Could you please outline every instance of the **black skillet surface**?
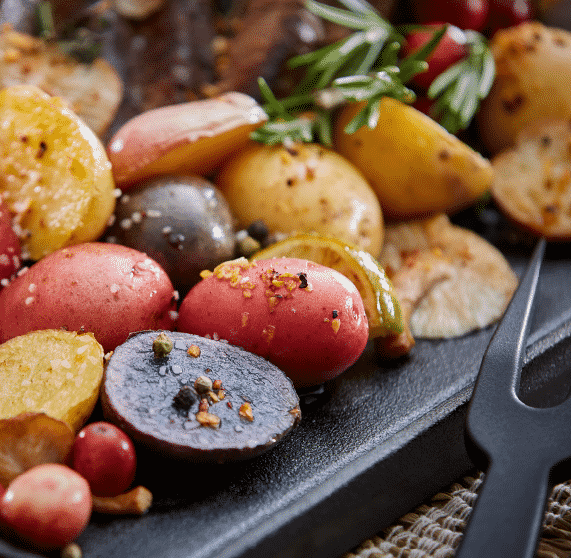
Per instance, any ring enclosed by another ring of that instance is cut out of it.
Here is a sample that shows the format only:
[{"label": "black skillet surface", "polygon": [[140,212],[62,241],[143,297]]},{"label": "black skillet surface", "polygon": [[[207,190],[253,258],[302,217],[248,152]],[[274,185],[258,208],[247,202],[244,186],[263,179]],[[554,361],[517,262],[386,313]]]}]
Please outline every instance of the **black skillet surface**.
[{"label": "black skillet surface", "polygon": [[[376,360],[370,345],[354,367],[324,387],[322,394],[304,398],[302,424],[274,449],[250,461],[233,464],[198,466],[139,451],[138,481],[151,489],[156,500],[148,514],[139,518],[110,518],[96,515],[78,541],[86,558],[242,558],[253,556],[257,558],[338,557],[473,468],[464,447],[463,426],[466,405],[493,327],[452,340],[418,341],[410,357],[389,366]],[[549,246],[542,270],[521,388],[521,398],[532,405],[551,405],[565,398],[571,387],[571,252],[569,244]],[[504,252],[518,274],[524,269],[535,240],[519,238],[492,209],[476,217],[472,210],[457,217],[455,221],[484,235]],[[8,558],[28,556],[9,549],[0,540],[0,555]]]}]

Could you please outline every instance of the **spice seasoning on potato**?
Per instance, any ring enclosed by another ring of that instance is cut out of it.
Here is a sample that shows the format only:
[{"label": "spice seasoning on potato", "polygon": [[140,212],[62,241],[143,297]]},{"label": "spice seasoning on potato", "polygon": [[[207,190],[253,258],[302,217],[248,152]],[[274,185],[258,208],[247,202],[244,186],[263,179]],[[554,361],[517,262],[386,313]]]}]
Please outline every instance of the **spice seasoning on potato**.
[{"label": "spice seasoning on potato", "polygon": [[380,252],[383,236],[383,218],[378,200],[364,176],[357,168],[343,157],[331,150],[316,144],[295,144],[287,147],[252,144],[238,153],[224,165],[216,180],[217,186],[221,189],[240,225],[246,228],[261,218],[271,232],[314,232],[339,238],[369,252],[375,256]]},{"label": "spice seasoning on potato", "polygon": [[[208,461],[221,462],[251,458],[271,448],[296,426],[300,421],[299,399],[291,381],[274,365],[262,358],[232,345],[181,332],[168,332],[174,343],[167,365],[155,359],[151,346],[158,332],[148,331],[135,334],[115,350],[109,361],[102,391],[102,406],[106,418],[115,423],[135,440],[163,454],[184,458],[194,462]],[[215,381],[224,386],[226,394],[224,402],[211,397],[212,392],[198,394],[192,388],[197,378],[202,378],[200,390],[212,387]],[[245,400],[250,403],[253,421],[241,416],[240,409]],[[191,344],[200,347],[200,358],[190,358],[185,348]],[[214,382],[205,377],[205,367],[216,375]]]},{"label": "spice seasoning on potato", "polygon": [[358,359],[365,347],[368,337],[368,323],[361,297],[357,289],[351,281],[333,269],[305,260],[293,258],[275,258],[249,263],[244,257],[219,265],[191,290],[182,303],[179,314],[178,330],[223,339],[261,356],[274,363],[288,375],[296,387],[315,385],[339,375]]},{"label": "spice seasoning on potato", "polygon": [[334,141],[336,149],[362,171],[376,193],[386,216],[395,219],[403,219],[425,217],[440,212],[455,212],[472,204],[489,189],[494,175],[489,161],[451,134],[429,117],[412,107],[392,98],[385,97],[380,101],[378,121],[374,129],[364,126],[352,134],[348,134],[343,130],[362,107],[362,103],[351,103],[343,109],[335,123]]}]

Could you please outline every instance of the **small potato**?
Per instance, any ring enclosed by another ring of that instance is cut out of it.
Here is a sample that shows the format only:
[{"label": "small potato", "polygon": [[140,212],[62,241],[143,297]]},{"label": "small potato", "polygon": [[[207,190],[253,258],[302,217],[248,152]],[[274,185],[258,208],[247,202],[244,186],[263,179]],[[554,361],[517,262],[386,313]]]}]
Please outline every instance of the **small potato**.
[{"label": "small potato", "polygon": [[514,27],[498,31],[494,36],[490,44],[496,65],[496,77],[489,95],[483,102],[477,116],[478,128],[485,145],[493,155],[515,144],[518,135],[531,122],[541,119],[559,119],[571,116],[571,97],[569,93],[569,83],[571,79],[571,33],[565,30],[547,27],[538,22],[527,22]]},{"label": "small potato", "polygon": [[378,123],[374,129],[363,126],[351,135],[343,130],[363,106],[359,103],[351,103],[342,110],[335,124],[334,142],[337,150],[363,172],[379,198],[385,216],[395,219],[402,219],[423,217],[440,212],[454,212],[468,206],[489,189],[493,178],[492,168],[489,162],[426,115],[412,107],[394,99],[385,97],[380,102]]},{"label": "small potato", "polygon": [[276,146],[272,147],[251,142],[249,146],[238,153],[222,169],[216,180],[241,226],[246,227],[261,218],[270,230],[288,233],[301,232],[316,232],[326,236],[335,237],[369,252],[374,256],[378,255],[382,246],[383,232],[383,219],[378,200],[361,172],[340,155],[317,144],[297,144],[290,147]]},{"label": "small potato", "polygon": [[166,273],[156,262],[137,250],[117,245],[101,243],[86,243],[57,251],[31,266],[28,271],[17,278],[0,292],[0,343],[33,330],[52,328],[66,328],[70,330],[92,332],[107,353],[125,341],[131,332],[148,329],[174,329],[176,317],[176,298],[172,284]]},{"label": "small potato", "polygon": [[258,104],[250,97],[241,93],[230,92],[217,98],[162,107],[147,111],[133,118],[123,125],[111,139],[108,146],[108,154],[113,166],[113,173],[118,186],[124,190],[143,179],[162,174],[179,173],[206,175],[213,171],[233,152],[241,148],[248,142],[249,134],[267,120],[267,116]]},{"label": "small potato", "polygon": [[219,265],[189,292],[181,305],[178,329],[183,332],[223,339],[267,359],[288,375],[296,387],[315,385],[339,375],[356,361],[363,351],[368,339],[368,324],[362,300],[354,284],[335,270],[306,260],[291,258],[276,258],[249,263],[245,258],[239,258]]},{"label": "small potato", "polygon": [[16,337],[0,345],[0,383],[2,387],[0,394],[0,419],[7,419],[26,412],[44,413],[49,416],[67,423],[73,431],[79,430],[91,414],[98,398],[100,385],[103,377],[103,349],[91,333],[81,334],[71,331],[44,329]]},{"label": "small potato", "polygon": [[24,542],[32,544],[42,550],[61,548],[78,537],[88,524],[92,509],[92,499],[88,483],[81,475],[64,465],[51,463],[36,466],[17,477],[8,487],[0,500],[0,520],[17,534]]},{"label": "small potato", "polygon": [[102,144],[90,128],[59,98],[50,96],[34,86],[13,86],[0,90],[0,122],[9,122],[7,126],[0,126],[0,193],[4,193],[10,212],[14,214],[24,252],[32,259],[37,260],[64,246],[95,240],[102,234],[115,207],[114,185],[110,164]]},{"label": "small potato", "polygon": [[106,231],[105,240],[145,252],[162,266],[178,291],[183,295],[200,280],[200,273],[203,269],[212,268],[222,262],[234,257],[235,241],[233,218],[228,204],[218,189],[206,179],[193,175],[164,175],[143,181],[125,195],[120,197],[116,208],[114,224]]}]

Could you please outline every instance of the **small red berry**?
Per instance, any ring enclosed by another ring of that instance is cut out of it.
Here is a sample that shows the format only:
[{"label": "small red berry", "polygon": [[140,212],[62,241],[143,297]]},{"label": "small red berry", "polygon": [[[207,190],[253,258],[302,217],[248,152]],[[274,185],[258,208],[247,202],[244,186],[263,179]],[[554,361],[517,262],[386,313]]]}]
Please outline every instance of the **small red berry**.
[{"label": "small red berry", "polygon": [[[458,28],[450,24],[446,32],[427,60],[429,66],[427,71],[416,75],[412,81],[419,87],[426,90],[435,78],[450,66],[465,57],[467,53],[464,33]],[[406,39],[407,41],[403,51],[404,56],[407,56],[419,49],[430,40],[434,33],[427,30],[418,30],[409,34]],[[428,24],[437,31],[444,23],[432,23]]]},{"label": "small red berry", "polygon": [[532,19],[534,15],[533,5],[527,0],[490,0],[490,9],[488,21],[489,34],[491,36],[500,29],[511,27]]},{"label": "small red berry", "polygon": [[489,10],[489,0],[413,0],[413,7],[418,23],[426,23],[434,20],[435,16],[465,30],[469,30],[481,31],[485,26]]},{"label": "small red berry", "polygon": [[122,430],[107,422],[96,422],[85,427],[77,434],[72,450],[72,467],[88,481],[93,494],[97,496],[115,496],[127,490],[133,481],[136,469],[136,455],[134,446],[131,440]]}]

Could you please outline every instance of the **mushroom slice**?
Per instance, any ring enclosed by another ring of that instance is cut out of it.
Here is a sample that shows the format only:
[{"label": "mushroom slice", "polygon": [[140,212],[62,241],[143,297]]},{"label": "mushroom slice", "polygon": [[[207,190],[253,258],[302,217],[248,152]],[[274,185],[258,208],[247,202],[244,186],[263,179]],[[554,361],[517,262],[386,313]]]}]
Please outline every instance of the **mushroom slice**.
[{"label": "mushroom slice", "polygon": [[26,412],[11,418],[0,420],[0,485],[5,487],[20,474],[37,465],[47,463],[63,463],[69,454],[74,441],[74,433],[66,423],[42,413]]},{"label": "mushroom slice", "polygon": [[492,163],[495,175],[492,187],[492,194],[501,211],[510,219],[525,229],[551,240],[567,241],[571,239],[571,123],[568,119],[551,121],[537,121],[525,128],[518,137],[516,145],[493,159]]},{"label": "mushroom slice", "polygon": [[475,233],[451,224],[447,216],[441,214],[423,221],[400,223],[387,226],[385,244],[380,261],[395,287],[404,314],[410,313],[410,329],[415,338],[448,338],[458,336],[487,326],[499,319],[503,313],[517,286],[517,277],[504,257],[497,249]]},{"label": "mushroom slice", "polygon": [[60,97],[66,100],[72,110],[81,117],[90,128],[99,136],[103,136],[116,114],[123,95],[123,85],[115,69],[106,61],[100,58],[89,64],[81,63],[63,52],[54,44],[50,44],[36,37],[15,31],[8,26],[4,26],[0,31],[0,88],[19,84],[35,85],[50,95]]}]

